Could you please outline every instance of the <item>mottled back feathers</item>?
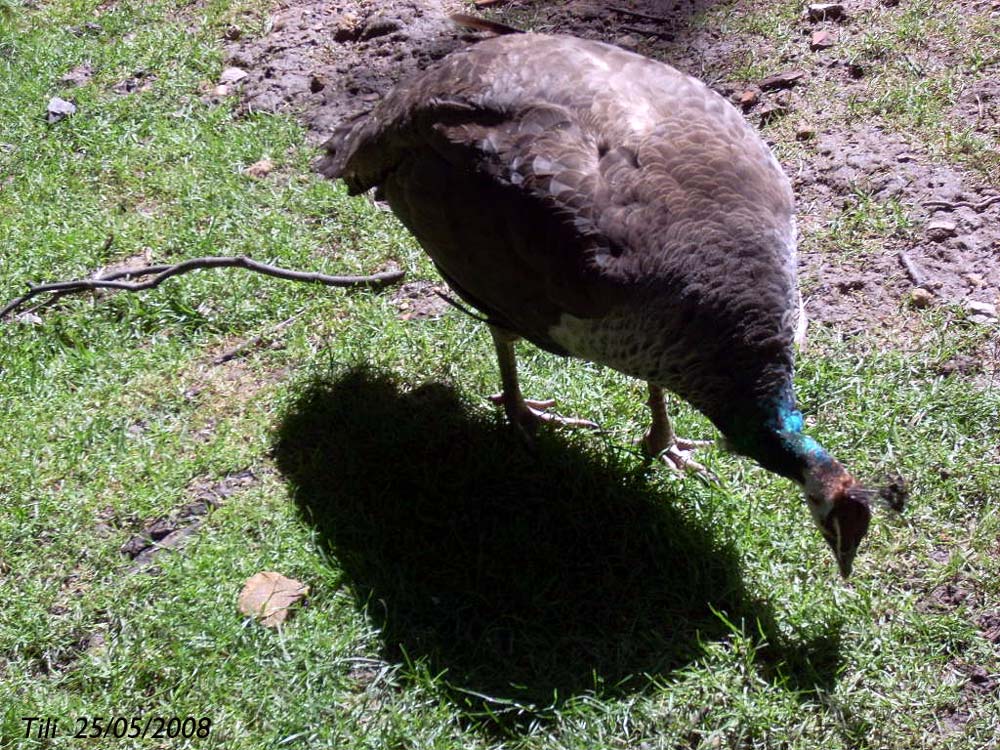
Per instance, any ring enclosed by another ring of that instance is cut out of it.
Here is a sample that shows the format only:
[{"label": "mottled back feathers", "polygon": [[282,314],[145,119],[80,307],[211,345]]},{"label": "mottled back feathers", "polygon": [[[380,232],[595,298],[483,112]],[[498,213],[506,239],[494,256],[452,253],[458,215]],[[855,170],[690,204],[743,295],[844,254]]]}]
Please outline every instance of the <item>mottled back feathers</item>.
[{"label": "mottled back feathers", "polygon": [[458,292],[496,324],[553,351],[584,357],[670,388],[702,410],[725,431],[766,402],[783,398],[791,379],[793,338],[798,309],[795,274],[793,204],[788,182],[769,150],[733,107],[698,81],[670,67],[608,45],[567,37],[524,34],[489,39],[454,54],[391,92],[370,115],[340,128],[331,139],[320,171],[331,177],[342,177],[354,194],[376,186]]}]

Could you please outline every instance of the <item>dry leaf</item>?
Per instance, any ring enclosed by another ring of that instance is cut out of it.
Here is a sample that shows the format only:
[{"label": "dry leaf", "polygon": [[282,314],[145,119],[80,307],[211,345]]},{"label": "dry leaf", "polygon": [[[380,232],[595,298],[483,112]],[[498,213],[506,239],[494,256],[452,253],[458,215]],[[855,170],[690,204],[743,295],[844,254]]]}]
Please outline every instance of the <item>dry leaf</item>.
[{"label": "dry leaf", "polygon": [[262,178],[267,176],[273,169],[273,164],[269,159],[265,158],[247,167],[244,171],[246,175],[255,178]]},{"label": "dry leaf", "polygon": [[84,63],[75,67],[63,75],[60,79],[61,84],[73,86],[81,86],[86,84],[91,80],[93,72],[92,67],[89,63]]},{"label": "dry leaf", "polygon": [[285,621],[291,614],[291,608],[308,594],[309,586],[273,571],[264,571],[254,575],[246,581],[238,599],[238,608],[241,613],[257,618],[265,627],[276,627]]}]

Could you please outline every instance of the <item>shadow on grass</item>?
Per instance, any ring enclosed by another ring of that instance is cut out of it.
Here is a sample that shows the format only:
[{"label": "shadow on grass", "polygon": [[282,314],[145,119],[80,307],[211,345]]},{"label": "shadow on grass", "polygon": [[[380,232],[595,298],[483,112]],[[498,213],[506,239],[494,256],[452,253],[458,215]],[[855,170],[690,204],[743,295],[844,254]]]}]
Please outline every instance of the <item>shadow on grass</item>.
[{"label": "shadow on grass", "polygon": [[[334,380],[318,380],[309,385],[282,420],[276,448],[279,468],[292,485],[299,508],[346,571],[358,602],[380,626],[387,660],[423,662],[434,675],[443,672],[455,698],[473,710],[483,709],[482,694],[502,713],[505,701],[544,709],[591,690],[604,695],[639,689],[698,658],[704,643],[733,633],[713,609],[735,622],[746,621],[772,645],[780,642],[770,606],[746,598],[734,549],[681,513],[685,500],[652,489],[633,459],[625,461],[551,431],[540,434],[536,456],[524,450],[511,431],[465,406],[451,389],[435,383],[404,391],[387,375],[355,369]],[[778,682],[796,689],[821,687],[833,678],[839,650],[835,632],[799,647],[762,646],[758,652]]]}]

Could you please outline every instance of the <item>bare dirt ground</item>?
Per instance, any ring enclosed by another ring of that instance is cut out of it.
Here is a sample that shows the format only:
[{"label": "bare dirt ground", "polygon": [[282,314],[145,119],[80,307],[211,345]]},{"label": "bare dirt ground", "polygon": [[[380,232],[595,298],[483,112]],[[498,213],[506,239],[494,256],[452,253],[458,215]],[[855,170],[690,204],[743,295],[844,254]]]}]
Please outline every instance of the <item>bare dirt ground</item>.
[{"label": "bare dirt ground", "polygon": [[[965,325],[996,327],[996,308],[1000,291],[1000,198],[1000,187],[981,174],[936,157],[918,137],[874,119],[856,119],[847,126],[843,114],[851,99],[864,98],[872,71],[844,49],[868,31],[857,19],[865,13],[904,13],[907,0],[856,0],[839,3],[843,11],[811,17],[805,8],[795,27],[802,41],[779,48],[756,36],[729,33],[691,19],[717,5],[713,0],[622,0],[617,4],[575,0],[520,0],[501,4],[509,12],[500,19],[529,25],[535,30],[600,39],[656,57],[705,80],[740,107],[776,146],[796,189],[803,240],[800,263],[809,316],[813,324],[828,324],[847,336],[863,332],[899,345],[919,338],[922,307],[941,307]],[[446,13],[471,10],[457,0],[390,0],[374,3],[357,0],[300,0],[277,5],[264,38],[232,41],[227,48],[227,63],[247,72],[240,84],[246,109],[293,113],[305,123],[317,144],[345,117],[369,109],[399,80],[474,39],[447,21]],[[996,140],[1000,137],[1000,81],[969,77],[948,113],[951,123]],[[829,240],[808,240],[857,215],[859,201],[884,217],[888,206],[900,214],[893,219],[903,227],[859,252],[831,253]],[[959,50],[928,44],[911,63],[931,72],[951,65],[960,77]],[[1000,13],[1000,4],[987,0],[961,0],[963,19]],[[740,77],[746,59],[778,60],[773,71],[752,81]],[[799,123],[793,128],[770,127],[780,121]],[[741,3],[727,4],[740,13]]]}]

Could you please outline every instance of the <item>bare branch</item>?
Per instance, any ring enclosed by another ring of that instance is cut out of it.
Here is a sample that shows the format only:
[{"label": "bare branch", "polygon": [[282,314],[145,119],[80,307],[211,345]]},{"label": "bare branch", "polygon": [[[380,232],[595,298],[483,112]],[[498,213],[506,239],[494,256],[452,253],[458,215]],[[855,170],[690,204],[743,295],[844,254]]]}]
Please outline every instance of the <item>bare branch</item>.
[{"label": "bare branch", "polygon": [[672,20],[666,17],[649,14],[618,6],[609,6],[608,9],[614,12],[631,17],[645,20],[670,24]]},{"label": "bare branch", "polygon": [[268,331],[241,343],[234,348],[218,356],[212,360],[212,365],[220,365],[242,356],[252,349],[257,347],[264,343],[268,337],[279,332],[301,318],[304,313],[300,312],[295,315],[271,327]]},{"label": "bare branch", "polygon": [[[160,265],[122,269],[91,278],[31,285],[28,292],[13,300],[0,310],[0,320],[21,307],[28,301],[42,294],[49,293],[57,296],[99,289],[113,289],[134,292],[155,288],[168,278],[204,268],[239,268],[286,280],[320,284],[337,287],[360,287],[381,288],[398,282],[404,275],[404,271],[388,271],[366,276],[332,276],[320,273],[289,270],[256,261],[244,256],[209,256],[191,259],[172,265]],[[142,281],[127,281],[144,277],[152,277]]]},{"label": "bare branch", "polygon": [[639,27],[628,25],[622,25],[621,28],[626,31],[647,36],[651,36],[669,41],[673,40],[675,35],[671,32]]},{"label": "bare branch", "polygon": [[981,212],[993,204],[1000,203],[1000,195],[994,195],[986,198],[976,203],[961,201],[952,202],[940,200],[927,201],[923,205],[928,208],[936,208],[950,210],[954,210],[961,207],[973,209],[977,212]]}]

